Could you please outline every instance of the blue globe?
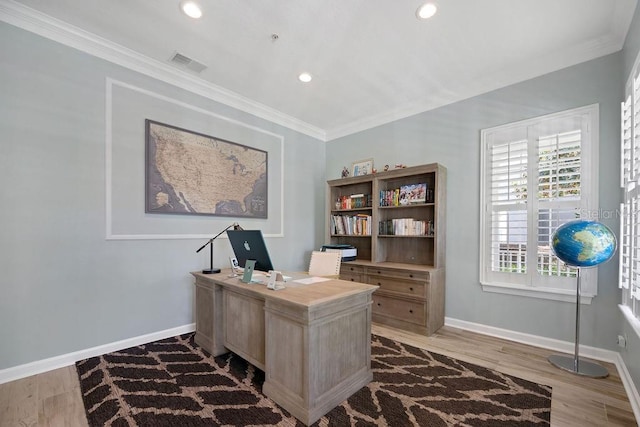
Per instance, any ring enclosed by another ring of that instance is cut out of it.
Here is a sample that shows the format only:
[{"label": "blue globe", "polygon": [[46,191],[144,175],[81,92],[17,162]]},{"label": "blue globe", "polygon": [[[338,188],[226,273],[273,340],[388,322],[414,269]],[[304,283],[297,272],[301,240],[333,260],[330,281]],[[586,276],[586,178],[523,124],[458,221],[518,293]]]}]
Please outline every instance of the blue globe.
[{"label": "blue globe", "polygon": [[552,248],[557,257],[564,262],[569,265],[577,267],[592,267],[605,262],[609,260],[615,253],[617,244],[615,235],[608,227],[598,222],[585,220],[576,220],[564,224],[556,230],[552,237]]}]

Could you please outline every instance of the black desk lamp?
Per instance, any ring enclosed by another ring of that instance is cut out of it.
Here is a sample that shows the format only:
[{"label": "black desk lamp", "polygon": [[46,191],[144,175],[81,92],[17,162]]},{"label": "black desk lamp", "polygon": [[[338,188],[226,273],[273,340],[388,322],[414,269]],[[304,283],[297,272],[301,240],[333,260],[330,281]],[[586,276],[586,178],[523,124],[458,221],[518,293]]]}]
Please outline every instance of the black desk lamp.
[{"label": "black desk lamp", "polygon": [[210,245],[210,269],[201,270],[203,274],[211,274],[220,273],[221,269],[213,267],[213,247],[212,242],[223,233],[232,227],[236,230],[242,230],[238,223],[233,223],[228,226],[216,235],[210,239],[202,246],[195,252],[198,253],[208,245]]}]

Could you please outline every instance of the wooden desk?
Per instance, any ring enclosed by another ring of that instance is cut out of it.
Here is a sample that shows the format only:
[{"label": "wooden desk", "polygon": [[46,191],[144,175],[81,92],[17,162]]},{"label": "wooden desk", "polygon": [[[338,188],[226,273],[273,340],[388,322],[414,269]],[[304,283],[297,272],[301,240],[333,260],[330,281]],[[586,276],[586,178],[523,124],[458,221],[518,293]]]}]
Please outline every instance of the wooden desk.
[{"label": "wooden desk", "polygon": [[263,393],[307,425],[311,424],[372,380],[370,361],[371,347],[371,314],[372,294],[378,286],[335,279],[305,286],[289,280],[283,290],[274,291],[261,284],[244,284],[237,278],[229,278],[230,269],[217,274],[207,275],[194,271],[196,291],[196,330],[195,341],[215,357],[231,350],[265,372]]}]

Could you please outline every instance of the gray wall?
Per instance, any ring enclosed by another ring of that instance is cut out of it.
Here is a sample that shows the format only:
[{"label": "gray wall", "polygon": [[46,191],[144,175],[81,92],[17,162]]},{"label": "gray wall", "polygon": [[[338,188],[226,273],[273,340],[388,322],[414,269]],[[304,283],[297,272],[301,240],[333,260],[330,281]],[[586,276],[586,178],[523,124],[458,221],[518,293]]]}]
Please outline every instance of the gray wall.
[{"label": "gray wall", "polygon": [[[640,338],[624,318],[622,322],[623,326],[622,331],[627,337],[627,347],[621,350],[621,355],[634,382],[636,388],[640,388]],[[622,83],[626,83],[632,71],[633,66],[640,52],[640,8],[637,7],[625,43],[623,50],[624,73]]]},{"label": "gray wall", "polygon": [[[0,37],[3,55],[0,59],[0,173],[2,209],[0,215],[0,369],[7,368],[95,346],[193,323],[193,281],[188,272],[208,266],[208,251],[194,253],[204,239],[168,240],[105,240],[105,83],[109,77],[244,123],[284,136],[284,164],[282,170],[284,185],[284,237],[267,238],[267,242],[275,265],[286,270],[302,270],[308,262],[309,252],[323,240],[325,176],[325,146],[322,142],[117,66],[1,22]],[[139,128],[131,141],[132,162],[122,153],[114,161],[114,182],[129,182],[131,193],[144,197],[144,164],[138,157],[144,144]],[[175,112],[153,103],[156,112],[176,121],[215,129],[211,122],[187,110]],[[201,217],[197,229],[203,234],[213,235],[236,219]],[[214,258],[224,267],[231,252],[227,239],[214,242]],[[237,142],[253,144],[255,134],[240,125],[223,129],[234,134]],[[114,119],[123,117],[123,97],[114,96]],[[122,133],[114,120],[114,140]],[[175,224],[179,219],[166,217],[167,223]]]},{"label": "gray wall", "polygon": [[[618,53],[430,111],[330,142],[327,149],[327,178],[336,178],[346,159],[360,159],[365,146],[368,157],[373,157],[375,167],[380,168],[385,164],[403,163],[409,166],[425,163],[438,162],[448,168],[447,204],[446,317],[572,342],[574,338],[575,318],[575,304],[484,292],[479,283],[479,221],[480,129],[595,103],[600,105],[600,205],[603,210],[616,210],[619,205],[619,104],[622,97],[622,56]],[[619,309],[620,293],[617,287],[617,257],[599,268],[599,282],[598,295],[591,304],[582,308],[581,344],[616,350],[616,337],[621,327]],[[602,220],[616,231],[619,227],[618,220]]]}]

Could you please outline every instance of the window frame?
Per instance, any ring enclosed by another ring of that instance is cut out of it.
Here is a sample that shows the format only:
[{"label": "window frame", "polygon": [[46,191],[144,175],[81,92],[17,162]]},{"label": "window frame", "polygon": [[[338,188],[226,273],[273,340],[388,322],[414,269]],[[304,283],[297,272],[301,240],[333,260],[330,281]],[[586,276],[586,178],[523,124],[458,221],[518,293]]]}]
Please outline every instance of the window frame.
[{"label": "window frame", "polygon": [[[491,220],[493,210],[490,187],[492,175],[490,147],[501,137],[500,141],[514,141],[523,137],[527,139],[528,155],[527,193],[536,195],[533,201],[527,200],[526,204],[528,227],[527,242],[537,240],[539,226],[537,212],[541,207],[537,196],[539,152],[537,138],[554,133],[561,133],[565,123],[571,120],[577,120],[581,130],[581,195],[578,207],[581,219],[598,219],[598,175],[599,121],[599,104],[592,105],[572,109],[481,130],[480,199],[480,283],[484,291],[569,302],[576,302],[576,282],[575,278],[545,277],[537,273],[537,269],[528,269],[528,273],[498,273],[491,271],[491,261],[490,238],[492,229]],[[590,304],[593,297],[597,296],[597,267],[581,270],[581,303]],[[531,266],[537,263],[529,258],[538,252],[529,244],[527,257]],[[518,280],[509,280],[509,275],[518,274]]]}]

